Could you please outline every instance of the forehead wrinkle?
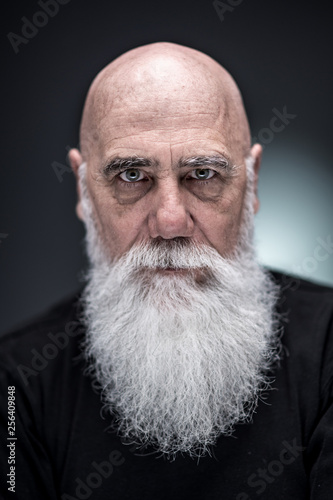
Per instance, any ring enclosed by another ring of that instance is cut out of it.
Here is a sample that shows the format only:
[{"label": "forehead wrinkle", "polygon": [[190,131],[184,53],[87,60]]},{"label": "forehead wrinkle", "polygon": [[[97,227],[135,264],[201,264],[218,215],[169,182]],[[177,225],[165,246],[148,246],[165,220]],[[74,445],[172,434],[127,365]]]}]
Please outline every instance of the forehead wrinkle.
[{"label": "forehead wrinkle", "polygon": [[[214,114],[214,121],[222,123],[231,146],[239,148],[240,145],[250,147],[250,135],[241,97],[236,84],[224,68],[208,56],[196,50],[174,44],[162,43],[156,43],[134,49],[122,55],[105,68],[95,79],[90,89],[87,97],[82,120],[81,132],[81,141],[94,145],[90,140],[92,129],[98,129],[98,122],[105,116],[109,116],[116,103],[122,103],[128,110],[132,101],[144,113],[157,112],[155,117],[162,116],[170,112],[170,107],[178,113],[181,101],[186,108],[187,103],[197,103],[196,111],[200,102]],[[150,110],[146,110],[148,98]]]},{"label": "forehead wrinkle", "polygon": [[[112,148],[111,144],[118,141],[135,138],[149,142],[165,144],[171,143],[172,147],[177,145],[200,141],[207,141],[210,143],[213,141],[225,150],[227,146],[221,142],[221,134],[222,130],[213,125],[202,127],[204,126],[192,123],[184,124],[182,127],[173,125],[165,126],[158,126],[152,127],[151,122],[149,122],[149,127],[145,128],[141,127],[141,128],[134,126],[130,128],[125,125],[114,127],[112,128],[112,132],[118,135],[107,137],[104,140],[105,149]],[[203,131],[202,139],[188,135],[192,131]],[[127,147],[130,149],[135,149],[136,145],[129,142]],[[208,131],[212,133],[207,136]],[[100,135],[107,135],[103,133]],[[122,146],[123,148],[127,146]]]},{"label": "forehead wrinkle", "polygon": [[162,109],[157,106],[149,109],[139,108],[136,104],[134,107],[129,103],[125,110],[120,111],[111,109],[109,113],[105,112],[103,116],[101,116],[96,124],[96,128],[102,131],[108,128],[138,128],[141,126],[145,131],[152,130],[159,127],[164,128],[173,127],[172,121],[183,122],[179,125],[183,126],[189,121],[196,123],[200,117],[205,125],[213,127],[221,120],[221,112],[223,115],[223,111],[220,106],[216,105],[207,110],[207,104],[203,104],[199,108],[197,102],[194,108],[182,109],[181,104],[177,101]]}]

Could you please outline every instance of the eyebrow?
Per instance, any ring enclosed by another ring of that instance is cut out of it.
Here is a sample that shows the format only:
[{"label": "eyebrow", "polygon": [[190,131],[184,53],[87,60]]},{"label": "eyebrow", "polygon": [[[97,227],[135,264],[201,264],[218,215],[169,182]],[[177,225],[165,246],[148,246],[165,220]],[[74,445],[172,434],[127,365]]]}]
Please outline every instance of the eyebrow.
[{"label": "eyebrow", "polygon": [[[202,155],[200,156],[196,156],[180,159],[177,164],[178,168],[191,167],[194,169],[205,168],[215,168],[230,176],[234,175],[238,167],[230,162],[227,158],[221,155]],[[155,159],[147,157],[130,156],[128,157],[117,157],[108,162],[107,165],[102,168],[102,172],[105,177],[109,177],[109,176],[131,168],[150,167],[157,167],[160,163]]]},{"label": "eyebrow", "polygon": [[124,170],[132,168],[145,167],[149,167],[156,166],[157,162],[152,159],[148,158],[141,157],[135,156],[131,156],[127,157],[117,157],[108,162],[107,165],[102,168],[102,172],[105,177],[109,176],[113,173],[117,173]]},{"label": "eyebrow", "polygon": [[234,175],[237,169],[238,169],[236,165],[232,164],[227,158],[221,155],[217,155],[209,156],[203,155],[201,156],[196,156],[188,158],[182,159],[178,162],[179,167],[191,167],[195,169],[204,168],[208,168],[212,167],[220,170],[225,173],[230,175]]}]

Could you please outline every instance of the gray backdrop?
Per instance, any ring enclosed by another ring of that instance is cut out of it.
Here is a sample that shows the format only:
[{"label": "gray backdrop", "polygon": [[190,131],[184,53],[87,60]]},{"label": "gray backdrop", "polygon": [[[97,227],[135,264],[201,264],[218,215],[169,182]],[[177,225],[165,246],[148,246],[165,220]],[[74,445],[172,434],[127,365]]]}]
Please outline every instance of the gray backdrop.
[{"label": "gray backdrop", "polygon": [[329,7],[320,4],[290,1],[245,0],[211,1],[129,1],[116,3],[99,0],[39,0],[7,3],[2,26],[2,50],[4,71],[2,78],[2,139],[0,249],[1,277],[1,333],[36,315],[55,302],[72,293],[80,286],[80,274],[85,264],[82,248],[83,229],[74,212],[76,196],[74,180],[66,160],[67,148],[77,145],[79,119],[85,93],[94,75],[111,60],[130,48],[154,41],[173,41],[202,50],[221,62],[234,76],[242,91],[254,137],[265,145],[260,184],[261,211],[257,218],[257,237],[259,258],[269,266],[327,284],[333,284],[332,207],[333,170],[331,165],[332,65],[332,33]]}]

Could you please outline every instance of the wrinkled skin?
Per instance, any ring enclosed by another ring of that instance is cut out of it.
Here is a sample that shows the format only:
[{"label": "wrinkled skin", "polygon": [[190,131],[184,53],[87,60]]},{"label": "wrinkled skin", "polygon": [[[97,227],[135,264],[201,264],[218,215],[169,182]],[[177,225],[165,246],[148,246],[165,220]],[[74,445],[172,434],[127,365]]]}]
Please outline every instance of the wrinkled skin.
[{"label": "wrinkled skin", "polygon": [[[185,237],[211,245],[223,256],[231,255],[237,244],[242,215],[246,183],[245,157],[251,154],[255,161],[255,190],[261,155],[261,147],[257,143],[251,149],[249,127],[239,91],[231,76],[215,61],[198,51],[170,43],[157,43],[131,50],[112,62],[97,75],[88,93],[81,123],[81,152],[74,148],[68,154],[73,169],[78,179],[78,169],[83,160],[87,165],[87,185],[99,234],[111,259],[119,257],[140,241],[156,238],[170,239],[178,237]],[[194,157],[220,157],[228,161],[228,165],[238,167],[232,177],[222,168],[187,165],[185,160]],[[104,170],[113,159],[140,158],[135,165],[127,164],[127,171]],[[77,214],[83,220],[79,186]],[[255,196],[254,213],[258,210],[259,201]]]}]

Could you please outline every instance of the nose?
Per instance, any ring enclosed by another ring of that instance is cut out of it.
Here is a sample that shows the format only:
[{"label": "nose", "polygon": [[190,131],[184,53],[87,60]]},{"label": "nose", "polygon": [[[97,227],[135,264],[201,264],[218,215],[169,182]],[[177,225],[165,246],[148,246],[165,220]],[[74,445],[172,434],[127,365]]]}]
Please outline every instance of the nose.
[{"label": "nose", "polygon": [[194,221],[186,206],[186,196],[181,191],[176,182],[173,183],[167,182],[158,188],[149,214],[148,225],[151,238],[161,237],[164,239],[170,239],[178,237],[193,237]]}]

